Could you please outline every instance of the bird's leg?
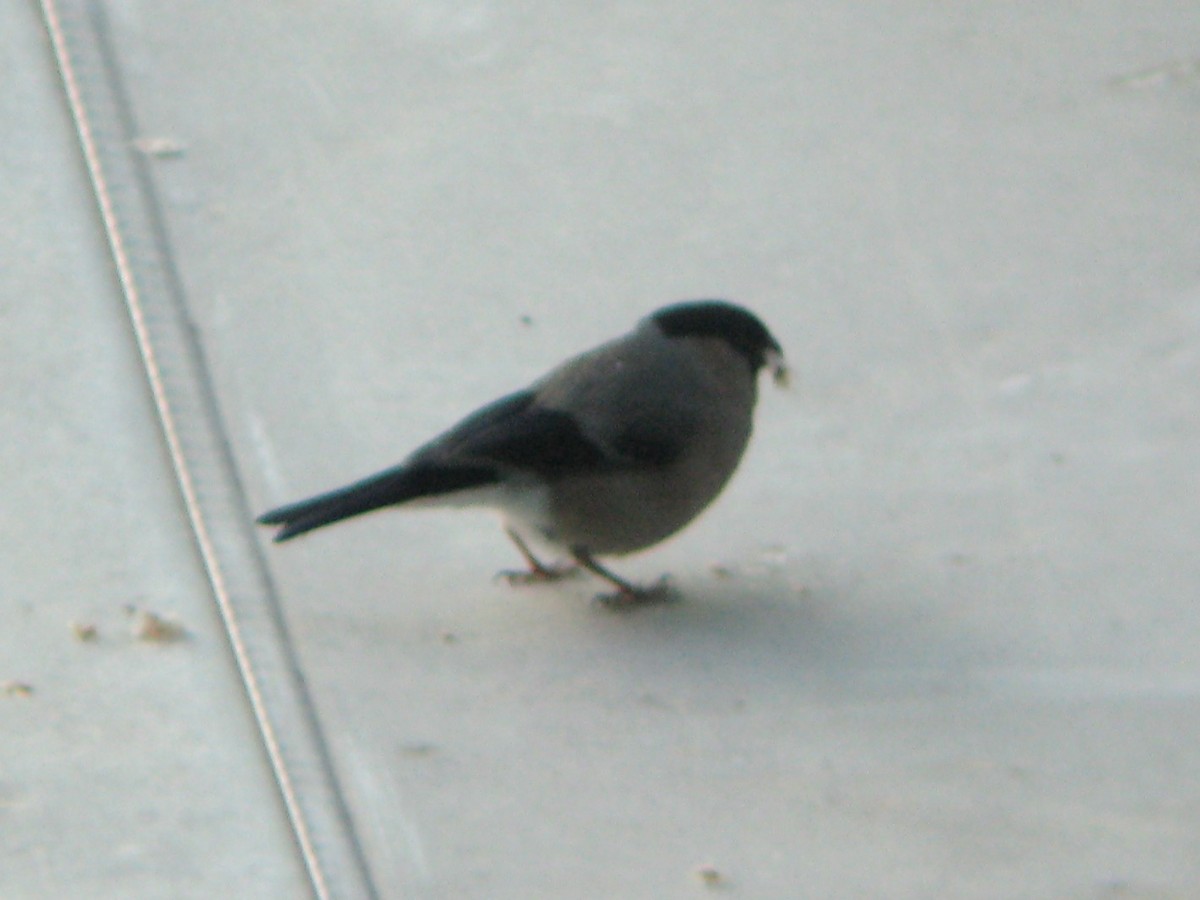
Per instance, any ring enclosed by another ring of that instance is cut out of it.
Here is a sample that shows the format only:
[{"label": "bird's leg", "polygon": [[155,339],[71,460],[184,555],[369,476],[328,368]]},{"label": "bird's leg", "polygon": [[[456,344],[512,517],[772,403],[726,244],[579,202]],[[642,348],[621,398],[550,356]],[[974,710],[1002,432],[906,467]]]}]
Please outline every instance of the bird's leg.
[{"label": "bird's leg", "polygon": [[506,533],[527,563],[528,570],[503,570],[497,574],[497,578],[502,578],[514,586],[548,582],[558,580],[576,571],[576,566],[548,566],[536,558],[522,539],[512,528],[506,528]]},{"label": "bird's leg", "polygon": [[604,605],[612,609],[627,608],[634,606],[663,601],[668,599],[669,592],[665,577],[650,587],[638,587],[617,576],[599,564],[583,547],[572,548],[572,556],[579,565],[618,588],[615,593],[598,595],[596,599]]}]

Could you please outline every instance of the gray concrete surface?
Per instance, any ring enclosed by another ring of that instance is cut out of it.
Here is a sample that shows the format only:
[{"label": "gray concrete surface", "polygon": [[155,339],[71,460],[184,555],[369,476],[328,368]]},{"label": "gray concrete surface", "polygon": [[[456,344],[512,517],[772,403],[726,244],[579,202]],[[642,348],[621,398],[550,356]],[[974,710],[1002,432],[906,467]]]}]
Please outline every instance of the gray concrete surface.
[{"label": "gray concrete surface", "polygon": [[[340,7],[180,2],[166,17],[149,4],[117,2],[108,9],[143,131],[187,148],[155,165],[172,239],[248,486],[264,507],[389,465],[437,428],[670,299],[728,295],[758,309],[790,351],[799,383],[790,394],[765,393],[755,446],[725,498],[684,536],[620,568],[644,579],[669,571],[686,600],[617,617],[589,605],[589,584],[514,593],[489,577],[516,560],[488,517],[427,513],[370,517],[271,552],[308,678],[384,897],[691,897],[705,892],[696,871],[712,865],[731,897],[1188,897],[1200,895],[1200,400],[1200,117],[1200,13],[1187,3],[885,4],[406,3]],[[5,659],[34,684],[53,677],[66,695],[81,677],[103,698],[88,759],[129,777],[122,671],[98,676],[87,653],[178,665],[180,682],[204,680],[199,709],[160,699],[152,771],[187,778],[155,815],[172,841],[227,842],[229,822],[254,833],[259,896],[292,896],[294,863],[266,826],[279,818],[250,740],[246,714],[227,684],[214,615],[192,608],[194,572],[165,473],[141,464],[117,483],[66,458],[159,459],[119,318],[92,286],[106,278],[77,178],[3,201],[42,216],[17,238],[31,266],[28,287],[5,286],[5,341],[20,331],[24,382],[6,416],[81,381],[89,394],[51,421],[49,446],[32,438],[6,448],[6,491],[38,491],[0,521],[22,567],[17,584],[61,606],[15,601]],[[69,736],[46,733],[50,688],[0,705],[15,743],[0,812],[44,848],[58,821],[22,801],[82,752]],[[96,597],[96,577],[119,593],[171,599],[204,638],[180,647],[73,647],[59,622]],[[7,72],[32,99],[5,107],[42,130],[0,140],[4,154],[74,172],[33,20],[11,13],[30,61]],[[72,823],[70,864],[27,849],[3,869],[18,896],[53,896],[91,876],[101,896],[120,876],[89,861],[108,836],[85,820]],[[21,301],[59,283],[63,250],[77,252],[98,320],[68,345],[58,317]],[[235,798],[208,789],[192,739],[243,772]],[[238,858],[188,853],[197,876],[243,885]],[[124,868],[129,884],[174,884],[146,858]],[[106,803],[136,824],[147,814],[113,796]],[[84,363],[112,358],[113,375],[101,380]],[[111,421],[132,422],[106,450]],[[80,768],[59,789],[90,783]]]},{"label": "gray concrete surface", "polygon": [[[74,137],[34,4],[0,4],[0,203],[4,248],[0,274],[0,611],[0,898],[181,898],[305,896],[305,878],[271,778],[177,495]],[[126,607],[150,612],[186,630],[181,640],[155,641]]]}]

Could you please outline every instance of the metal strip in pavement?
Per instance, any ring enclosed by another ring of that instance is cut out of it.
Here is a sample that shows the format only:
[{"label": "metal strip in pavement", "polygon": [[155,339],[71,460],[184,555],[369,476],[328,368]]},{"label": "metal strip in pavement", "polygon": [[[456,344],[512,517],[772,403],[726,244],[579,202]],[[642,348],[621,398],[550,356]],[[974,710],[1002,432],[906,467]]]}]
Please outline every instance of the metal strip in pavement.
[{"label": "metal strip in pavement", "polygon": [[192,327],[146,162],[133,145],[137,131],[101,5],[89,0],[39,0],[111,253],[182,498],[273,772],[317,898],[375,898],[376,893],[288,634],[278,598],[250,524],[252,518],[225,433],[203,353]]}]

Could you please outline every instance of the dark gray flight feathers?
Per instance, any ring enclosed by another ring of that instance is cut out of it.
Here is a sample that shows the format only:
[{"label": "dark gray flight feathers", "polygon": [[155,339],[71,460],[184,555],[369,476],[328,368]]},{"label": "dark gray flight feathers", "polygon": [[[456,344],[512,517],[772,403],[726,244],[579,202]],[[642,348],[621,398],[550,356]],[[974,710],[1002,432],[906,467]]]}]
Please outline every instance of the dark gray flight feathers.
[{"label": "dark gray flight feathers", "polygon": [[404,463],[334,491],[270,511],[257,519],[260,524],[282,526],[274,538],[277,543],[351,516],[421,498],[498,484],[505,469],[527,470],[544,478],[607,464],[603,452],[581,432],[576,422],[565,412],[537,407],[535,394],[528,390],[508,395],[473,413],[446,433],[418,450]]},{"label": "dark gray flight feathers", "polygon": [[[510,533],[535,570],[538,566],[519,534],[559,546],[595,572],[590,554],[628,552],[655,543],[684,525],[718,493],[737,464],[749,435],[757,372],[769,365],[780,382],[785,374],[780,346],[757,316],[730,302],[706,299],[669,305],[651,314],[630,333],[565,362],[525,390],[510,394],[480,409],[410,455],[402,464],[337,490],[267,512],[257,521],[278,527],[276,542],[352,516],[420,499],[494,506],[507,515]],[[659,523],[638,520],[658,515]]]}]

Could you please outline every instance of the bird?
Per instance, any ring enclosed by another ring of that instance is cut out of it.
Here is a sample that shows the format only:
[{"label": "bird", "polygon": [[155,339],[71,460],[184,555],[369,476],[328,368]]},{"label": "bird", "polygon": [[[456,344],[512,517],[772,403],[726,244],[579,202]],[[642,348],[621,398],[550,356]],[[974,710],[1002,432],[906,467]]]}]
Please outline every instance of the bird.
[{"label": "bird", "polygon": [[[501,512],[504,527],[528,568],[499,573],[515,584],[552,581],[583,568],[617,589],[597,598],[609,606],[630,606],[666,597],[666,580],[648,587],[635,585],[610,571],[597,558],[632,554],[656,545],[688,525],[720,494],[738,466],[750,438],[760,372],[768,368],[778,386],[787,385],[788,370],[780,344],[756,315],[729,300],[687,300],[661,307],[640,320],[630,332],[568,359],[528,386],[480,408],[411,453],[402,463],[340,488],[265,512],[256,522],[277,528],[273,541],[281,542],[333,523],[386,507],[485,507]],[[543,563],[533,548],[570,560],[564,565]]]}]

